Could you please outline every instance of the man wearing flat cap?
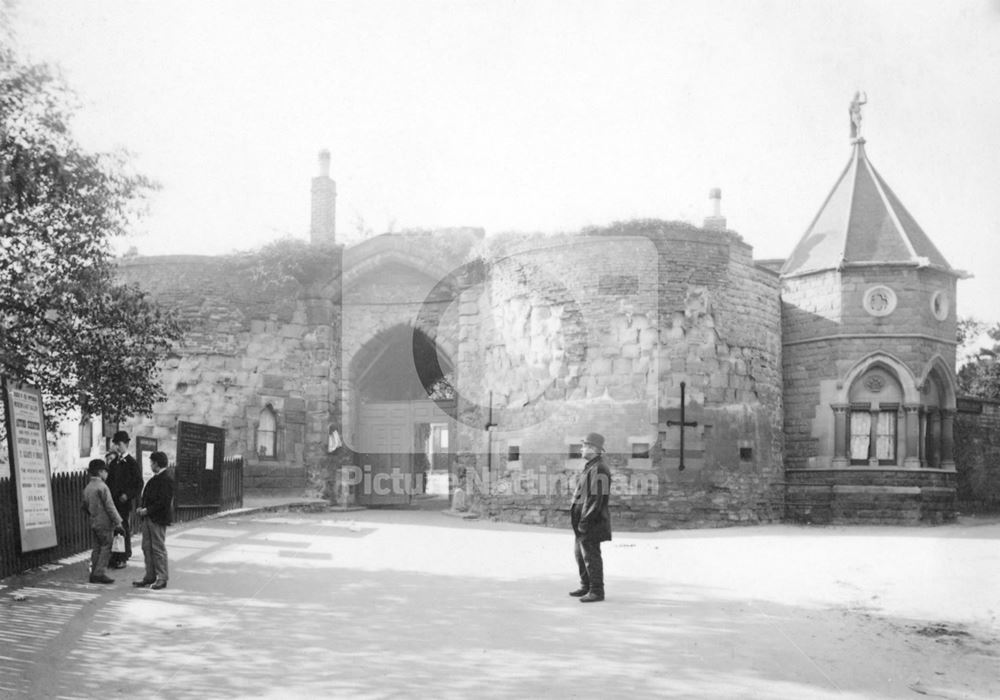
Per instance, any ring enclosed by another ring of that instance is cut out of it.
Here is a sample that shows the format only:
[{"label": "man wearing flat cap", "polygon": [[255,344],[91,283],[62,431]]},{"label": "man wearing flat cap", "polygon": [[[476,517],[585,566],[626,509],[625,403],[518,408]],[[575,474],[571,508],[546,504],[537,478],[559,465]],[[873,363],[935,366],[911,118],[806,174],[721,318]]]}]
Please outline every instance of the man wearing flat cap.
[{"label": "man wearing flat cap", "polygon": [[586,463],[575,490],[571,507],[571,522],[575,537],[574,551],[579,571],[580,587],[569,594],[584,603],[604,601],[605,596],[602,555],[600,547],[602,542],[611,540],[611,531],[609,503],[611,480],[610,472],[602,458],[605,440],[603,435],[591,432],[583,439],[582,454]]},{"label": "man wearing flat cap", "polygon": [[132,553],[130,518],[130,514],[143,488],[143,477],[137,461],[128,452],[130,437],[126,431],[117,431],[112,438],[112,451],[107,455],[108,473],[107,484],[111,492],[113,501],[121,517],[125,531],[126,552],[116,553],[111,556],[110,568],[117,569],[125,568],[126,564]]}]

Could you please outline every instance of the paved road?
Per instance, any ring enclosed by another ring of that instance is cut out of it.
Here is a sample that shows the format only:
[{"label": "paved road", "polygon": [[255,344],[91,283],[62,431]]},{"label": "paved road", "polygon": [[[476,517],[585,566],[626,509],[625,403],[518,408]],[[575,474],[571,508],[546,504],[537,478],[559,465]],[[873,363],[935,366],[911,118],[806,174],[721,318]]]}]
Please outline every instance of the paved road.
[{"label": "paved road", "polygon": [[[780,527],[619,535],[606,551],[608,601],[584,606],[566,595],[576,585],[568,533],[546,529],[447,518],[439,512],[387,511],[355,512],[262,512],[190,523],[172,529],[169,540],[171,585],[163,591],[135,590],[127,582],[142,575],[136,560],[113,587],[87,584],[84,560],[5,581],[0,596],[0,698],[186,698],[389,697],[466,698],[603,697],[763,698],[1000,697],[1000,631],[994,617],[956,611],[959,621],[900,616],[898,610],[922,611],[920,597],[893,595],[905,582],[881,584],[848,556],[831,582],[819,552],[857,551],[860,537],[850,531]],[[947,530],[918,529],[899,534],[901,545],[934,552],[942,542],[973,557],[996,548],[997,527],[980,537],[950,537]],[[803,565],[781,570],[778,558],[801,558]]]}]

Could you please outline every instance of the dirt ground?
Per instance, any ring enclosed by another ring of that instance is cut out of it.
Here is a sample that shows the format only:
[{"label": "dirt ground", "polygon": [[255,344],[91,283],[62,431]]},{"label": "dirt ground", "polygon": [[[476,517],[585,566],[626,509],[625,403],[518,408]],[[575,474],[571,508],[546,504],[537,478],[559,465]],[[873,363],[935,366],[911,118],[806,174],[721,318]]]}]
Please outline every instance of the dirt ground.
[{"label": "dirt ground", "polygon": [[507,524],[459,520],[431,511],[371,510],[352,513],[315,512],[251,513],[173,527],[168,540],[172,580],[165,591],[135,590],[126,582],[142,574],[136,559],[112,587],[87,584],[83,557],[1,582],[0,592],[0,698],[19,698],[553,697],[804,698],[1000,698],[1000,521],[972,521],[932,528],[873,528],[772,526],[617,535],[605,548],[608,600],[584,606],[566,594],[577,585],[569,532]]}]

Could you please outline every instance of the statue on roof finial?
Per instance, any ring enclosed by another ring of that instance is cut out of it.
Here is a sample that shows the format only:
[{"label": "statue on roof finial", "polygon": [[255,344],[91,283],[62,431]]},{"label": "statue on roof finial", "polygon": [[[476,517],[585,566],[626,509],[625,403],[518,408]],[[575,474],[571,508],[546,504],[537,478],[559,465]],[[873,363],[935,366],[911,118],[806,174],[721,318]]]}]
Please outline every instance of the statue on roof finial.
[{"label": "statue on roof finial", "polygon": [[852,142],[857,142],[862,139],[861,134],[861,127],[862,117],[861,108],[867,101],[867,97],[866,93],[860,91],[856,91],[854,97],[849,106],[850,124],[850,130]]}]

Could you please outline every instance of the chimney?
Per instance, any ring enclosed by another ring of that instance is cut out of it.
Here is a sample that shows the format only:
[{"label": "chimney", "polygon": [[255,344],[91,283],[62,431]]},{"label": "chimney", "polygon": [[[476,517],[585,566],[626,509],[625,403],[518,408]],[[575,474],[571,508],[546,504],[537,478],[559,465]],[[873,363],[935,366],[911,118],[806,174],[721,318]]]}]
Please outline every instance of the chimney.
[{"label": "chimney", "polygon": [[336,182],[330,178],[330,152],[325,149],[319,152],[319,158],[320,174],[312,179],[311,219],[310,238],[312,244],[324,244],[331,245],[335,242]]},{"label": "chimney", "polygon": [[704,219],[703,228],[711,230],[725,231],[727,223],[725,217],[721,215],[721,188],[712,188],[709,193],[709,197],[711,204],[711,214]]}]

